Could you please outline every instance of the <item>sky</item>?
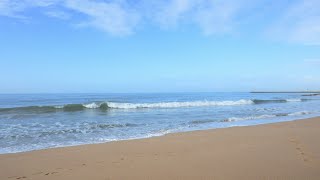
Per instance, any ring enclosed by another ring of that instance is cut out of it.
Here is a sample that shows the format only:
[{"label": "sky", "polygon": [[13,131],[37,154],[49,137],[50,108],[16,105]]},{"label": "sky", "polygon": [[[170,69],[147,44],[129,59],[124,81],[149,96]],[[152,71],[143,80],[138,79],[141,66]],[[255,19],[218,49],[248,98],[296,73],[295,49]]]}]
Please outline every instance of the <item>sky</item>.
[{"label": "sky", "polygon": [[126,93],[149,92],[232,92],[259,90],[320,90],[320,0],[146,0],[0,0],[0,93]]}]

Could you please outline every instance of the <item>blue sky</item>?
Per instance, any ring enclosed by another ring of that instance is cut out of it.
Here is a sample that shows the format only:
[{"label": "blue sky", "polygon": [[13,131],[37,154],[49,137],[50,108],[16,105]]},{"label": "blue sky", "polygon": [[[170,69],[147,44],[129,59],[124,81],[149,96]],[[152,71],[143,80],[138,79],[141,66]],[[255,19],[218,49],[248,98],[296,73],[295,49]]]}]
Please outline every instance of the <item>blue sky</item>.
[{"label": "blue sky", "polygon": [[82,92],[187,92],[222,91],[279,90],[293,90],[320,89],[320,0],[292,0],[288,1],[252,0],[96,0],[0,0],[0,93],[33,93],[46,92],[50,93],[63,92],[71,93]]}]

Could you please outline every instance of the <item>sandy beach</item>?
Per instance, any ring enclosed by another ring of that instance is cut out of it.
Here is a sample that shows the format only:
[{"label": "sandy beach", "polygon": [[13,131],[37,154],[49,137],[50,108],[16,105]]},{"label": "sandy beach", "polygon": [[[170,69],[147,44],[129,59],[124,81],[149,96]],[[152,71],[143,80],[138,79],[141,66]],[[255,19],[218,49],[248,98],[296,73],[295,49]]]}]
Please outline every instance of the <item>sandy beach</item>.
[{"label": "sandy beach", "polygon": [[0,155],[0,179],[31,179],[38,180],[48,179],[71,180],[83,180],[92,179],[103,180],[110,179],[121,180],[126,179],[130,180],[153,179],[161,180],[166,179],[283,179],[320,179],[320,117],[302,120],[246,127],[238,127],[171,134],[164,136],[145,139],[113,142],[101,144],[76,146],[35,151],[23,153]]},{"label": "sandy beach", "polygon": [[284,1],[246,0],[164,0],[0,0],[0,180],[320,180],[320,0],[288,0]]}]

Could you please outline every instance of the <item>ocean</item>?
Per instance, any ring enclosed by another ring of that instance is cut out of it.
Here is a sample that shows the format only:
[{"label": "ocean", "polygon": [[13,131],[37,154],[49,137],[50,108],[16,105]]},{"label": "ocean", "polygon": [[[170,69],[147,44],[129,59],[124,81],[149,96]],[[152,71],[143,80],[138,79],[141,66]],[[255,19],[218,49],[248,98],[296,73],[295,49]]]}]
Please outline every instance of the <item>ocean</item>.
[{"label": "ocean", "polygon": [[218,93],[164,93],[110,94],[0,94],[0,154],[22,152],[50,148],[71,146],[85,144],[90,144],[132,139],[145,138],[164,135],[169,133],[230,127],[237,126],[245,126],[278,122],[296,120],[320,115],[320,96],[307,96],[297,93],[280,93],[266,94],[244,93]]}]

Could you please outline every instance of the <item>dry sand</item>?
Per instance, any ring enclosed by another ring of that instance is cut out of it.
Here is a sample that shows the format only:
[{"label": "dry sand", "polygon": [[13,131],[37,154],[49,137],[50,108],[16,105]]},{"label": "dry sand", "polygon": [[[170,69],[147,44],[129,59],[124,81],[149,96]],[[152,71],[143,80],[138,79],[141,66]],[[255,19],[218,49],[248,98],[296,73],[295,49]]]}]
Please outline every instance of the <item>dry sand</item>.
[{"label": "dry sand", "polygon": [[304,120],[246,127],[239,127],[172,134],[164,136],[138,140],[133,140],[101,144],[70,147],[36,151],[24,153],[0,155],[0,179],[26,179],[41,180],[48,179],[71,180],[104,180],[108,179],[123,180],[130,180],[155,179],[159,180],[176,179],[192,179],[196,180],[205,179],[241,179],[245,180],[254,179],[288,179],[305,180],[309,179],[320,180],[320,118],[313,118]]}]

